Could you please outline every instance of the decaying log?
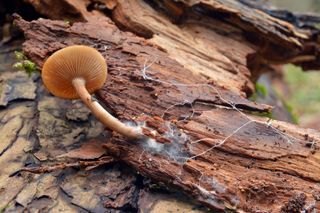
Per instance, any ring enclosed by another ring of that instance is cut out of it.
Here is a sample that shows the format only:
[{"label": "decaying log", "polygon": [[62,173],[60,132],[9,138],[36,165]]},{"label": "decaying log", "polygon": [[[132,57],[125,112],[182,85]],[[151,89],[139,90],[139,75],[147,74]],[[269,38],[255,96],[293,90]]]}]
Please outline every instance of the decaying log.
[{"label": "decaying log", "polygon": [[[296,63],[306,69],[316,69],[320,66],[319,59],[318,37],[319,33],[317,25],[319,18],[314,16],[297,14],[284,10],[278,11],[256,4],[249,0],[234,1],[228,0],[196,1],[192,0],[170,1],[165,0],[157,1],[149,1],[150,4],[140,0],[127,1],[123,0],[103,0],[95,1],[69,0],[47,1],[44,6],[40,7],[42,1],[34,0],[27,0],[41,13],[54,19],[85,21],[98,17],[102,17],[106,14],[110,15],[114,22],[122,29],[128,30],[146,38],[152,37],[152,41],[160,46],[164,45],[169,53],[177,60],[181,57],[189,57],[190,62],[185,64],[191,71],[203,74],[213,79],[217,78],[219,84],[226,80],[234,84],[233,89],[238,88],[249,92],[253,89],[251,81],[246,82],[247,75],[251,75],[251,79],[256,79],[264,70],[270,70],[270,64]],[[243,73],[237,75],[237,80],[232,74],[224,73],[225,79],[216,76],[222,70]],[[184,44],[185,52],[175,46],[175,42]],[[70,11],[69,7],[74,9],[77,16],[69,17]],[[227,47],[237,47],[237,54],[233,54]],[[206,63],[206,59],[214,61],[210,66]],[[240,76],[242,80],[242,85],[236,85]],[[206,48],[211,48],[213,52],[209,55]],[[201,42],[191,39],[190,37],[200,38]],[[170,21],[179,24],[173,26]],[[163,11],[167,16],[156,11]],[[195,53],[190,58],[189,52]],[[250,73],[246,69],[247,65],[250,69]],[[58,10],[52,10],[53,5]],[[197,46],[196,51],[191,48]]]},{"label": "decaying log", "polygon": [[[122,161],[131,166],[144,176],[177,188],[216,211],[229,210],[239,212],[297,212],[315,209],[319,210],[320,188],[320,153],[319,149],[320,133],[313,130],[300,128],[290,124],[252,115],[251,113],[269,112],[270,106],[253,103],[247,99],[247,95],[253,92],[253,79],[257,77],[264,67],[283,63],[292,62],[308,67],[319,67],[317,33],[315,29],[300,29],[285,21],[275,18],[260,10],[252,10],[245,4],[235,1],[152,1],[148,3],[140,0],[128,1],[98,1],[108,13],[112,19],[95,10],[87,11],[90,0],[83,4],[79,1],[62,1],[77,8],[85,8],[76,12],[87,22],[70,23],[44,19],[28,22],[16,15],[16,23],[23,32],[26,39],[23,48],[28,57],[41,67],[45,59],[56,50],[72,44],[82,44],[92,46],[101,52],[108,64],[109,76],[104,88],[96,94],[115,116],[124,121],[142,123],[152,128],[169,141],[165,144],[150,140],[130,142],[115,134],[103,138],[107,152],[117,160]],[[53,18],[65,13],[54,14],[44,13]],[[37,1],[29,1],[35,5]]]}]

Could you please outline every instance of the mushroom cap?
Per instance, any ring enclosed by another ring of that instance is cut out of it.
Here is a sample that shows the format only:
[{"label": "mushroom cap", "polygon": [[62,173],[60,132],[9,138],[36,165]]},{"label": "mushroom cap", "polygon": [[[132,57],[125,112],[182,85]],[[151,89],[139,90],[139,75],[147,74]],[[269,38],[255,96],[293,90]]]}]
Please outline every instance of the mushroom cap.
[{"label": "mushroom cap", "polygon": [[87,46],[79,45],[73,45],[75,46],[70,46],[57,51],[48,58],[44,64],[42,70],[41,74],[44,84],[49,91],[54,95],[62,98],[69,99],[75,99],[79,98],[77,93],[73,86],[72,80],[76,78],[81,78],[85,80],[85,85],[87,90],[91,94],[102,87],[106,79],[107,75],[107,66],[104,57],[95,49]]}]

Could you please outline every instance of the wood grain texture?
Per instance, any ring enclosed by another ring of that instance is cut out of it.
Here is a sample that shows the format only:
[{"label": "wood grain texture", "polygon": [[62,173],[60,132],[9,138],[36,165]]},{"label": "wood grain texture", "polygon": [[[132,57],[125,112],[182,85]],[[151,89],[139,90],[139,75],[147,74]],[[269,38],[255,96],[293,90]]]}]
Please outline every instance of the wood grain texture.
[{"label": "wood grain texture", "polygon": [[[116,134],[106,138],[104,146],[109,154],[131,166],[143,175],[181,190],[216,211],[257,212],[298,212],[308,209],[319,209],[320,188],[319,183],[320,171],[319,132],[276,121],[268,123],[268,119],[250,115],[259,112],[267,112],[271,107],[250,102],[245,96],[253,91],[252,78],[270,63],[285,63],[295,57],[304,55],[306,44],[313,39],[307,30],[300,30],[291,24],[255,10],[248,12],[248,6],[230,1],[182,1],[174,3],[162,0],[159,4],[148,4],[143,1],[122,1],[118,0],[115,7],[108,6],[112,20],[100,13],[86,22],[78,22],[70,25],[62,21],[42,20],[27,22],[16,16],[16,22],[25,35],[24,52],[41,67],[45,59],[56,50],[72,44],[81,44],[91,46],[100,51],[107,61],[109,74],[106,84],[97,94],[99,98],[114,115],[124,121],[144,122],[170,141],[167,145],[148,141],[128,142]],[[256,32],[256,38],[267,41],[267,51],[263,52],[265,46],[247,37]],[[248,64],[249,55],[257,55],[259,66],[253,67]],[[291,55],[273,54],[271,59],[266,53],[275,49],[279,52],[285,52]],[[174,13],[175,23],[167,17],[166,13]],[[255,120],[241,129],[237,129],[251,120]],[[243,114],[233,108],[230,103],[234,104]],[[225,142],[217,147],[212,148],[226,138]],[[318,54],[310,51],[314,58]],[[191,142],[207,138],[197,143]],[[311,65],[317,61],[308,61]],[[208,10],[215,14],[208,15]],[[239,20],[243,23],[237,26]],[[197,157],[192,157],[208,151]]]}]

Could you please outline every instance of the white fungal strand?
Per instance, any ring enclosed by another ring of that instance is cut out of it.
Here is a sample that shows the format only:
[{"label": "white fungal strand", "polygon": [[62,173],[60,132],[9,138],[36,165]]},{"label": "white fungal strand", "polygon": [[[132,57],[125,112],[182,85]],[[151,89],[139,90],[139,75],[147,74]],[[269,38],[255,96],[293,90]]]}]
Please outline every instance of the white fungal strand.
[{"label": "white fungal strand", "polygon": [[[153,78],[147,74],[147,70],[157,61],[153,60],[150,64],[147,65],[147,61],[146,59],[144,66],[141,70],[141,74],[144,79],[168,85],[180,87],[206,87],[214,90],[215,92],[222,101],[228,104],[231,108],[239,113],[242,117],[246,118],[247,121],[241,125],[223,139],[219,141],[220,140],[209,138],[205,138],[194,141],[190,143],[192,145],[204,141],[212,141],[216,143],[206,150],[200,153],[190,157],[185,160],[193,159],[200,156],[205,154],[217,147],[222,146],[229,139],[251,123],[259,123],[264,125],[270,128],[282,137],[286,139],[287,143],[292,144],[292,140],[301,140],[293,136],[287,134],[281,131],[272,125],[271,120],[265,121],[258,120],[250,117],[236,107],[236,105],[230,101],[224,98],[219,90],[215,87],[209,84],[202,83],[198,84],[191,84],[173,83]],[[163,112],[162,117],[170,110],[175,107],[183,105],[189,102],[192,108],[192,113],[191,118],[194,114],[194,107],[190,101],[185,100],[182,102],[176,103],[169,107]]]}]

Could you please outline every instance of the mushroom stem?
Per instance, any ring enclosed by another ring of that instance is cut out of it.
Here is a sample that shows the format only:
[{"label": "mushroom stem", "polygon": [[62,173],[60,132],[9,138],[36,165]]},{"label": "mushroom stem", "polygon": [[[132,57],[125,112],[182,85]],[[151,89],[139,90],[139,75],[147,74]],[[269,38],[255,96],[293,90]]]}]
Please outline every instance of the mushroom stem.
[{"label": "mushroom stem", "polygon": [[83,78],[74,78],[72,81],[73,86],[81,99],[97,118],[105,125],[112,130],[117,132],[120,134],[132,139],[141,137],[142,136],[138,131],[138,130],[132,127],[130,127],[124,124],[116,118],[114,117],[108,112],[95,100],[92,97],[87,90],[85,86],[86,82]]}]

